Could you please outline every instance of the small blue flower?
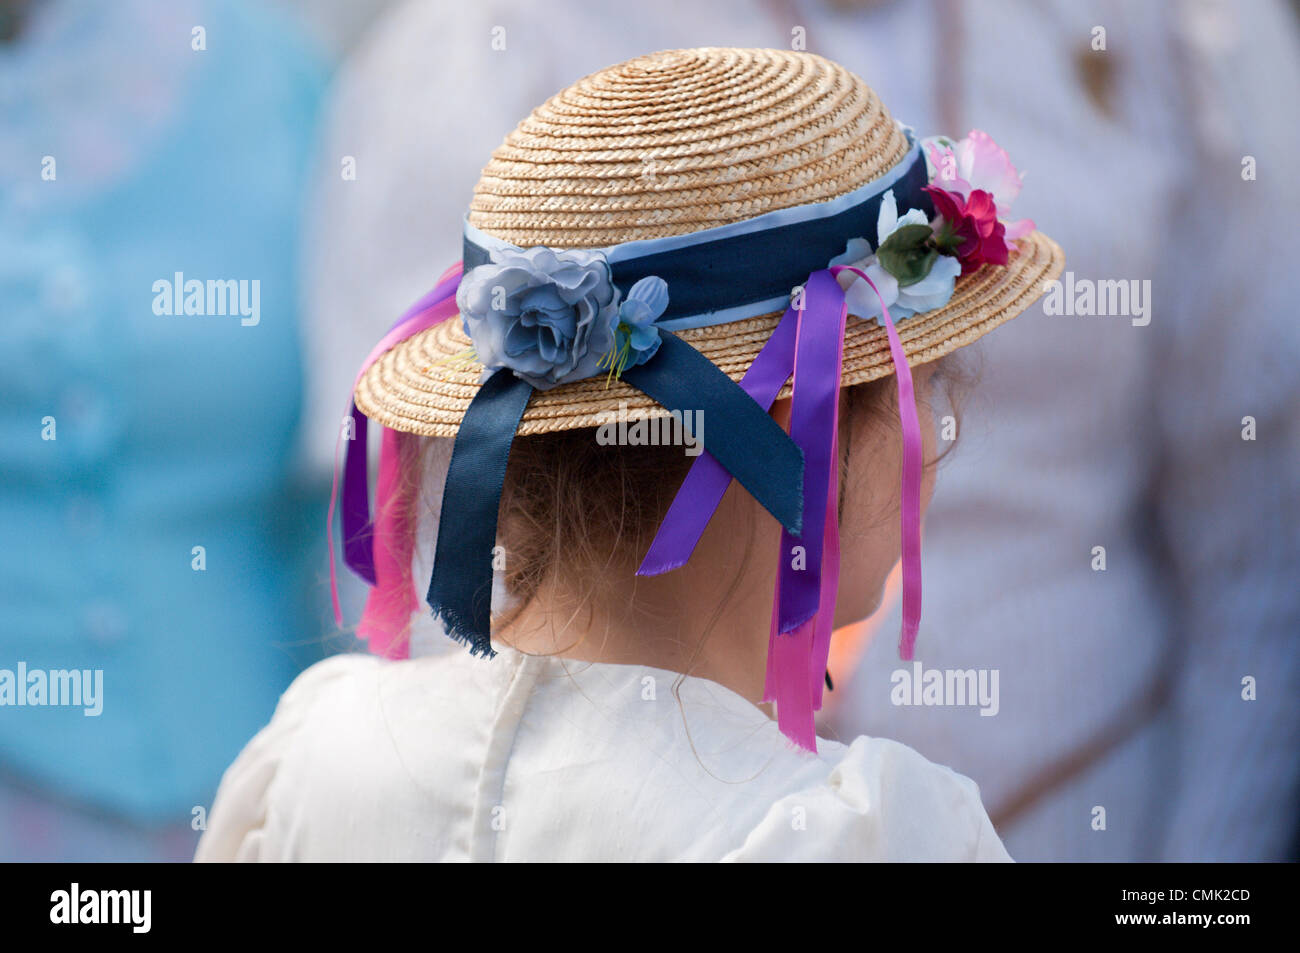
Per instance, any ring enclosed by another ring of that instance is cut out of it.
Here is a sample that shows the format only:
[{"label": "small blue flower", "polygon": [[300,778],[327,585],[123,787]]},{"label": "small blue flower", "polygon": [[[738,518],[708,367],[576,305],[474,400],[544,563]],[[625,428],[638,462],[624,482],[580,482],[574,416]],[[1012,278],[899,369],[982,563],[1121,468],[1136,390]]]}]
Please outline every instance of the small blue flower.
[{"label": "small blue flower", "polygon": [[654,356],[660,345],[660,330],[654,322],[666,311],[669,298],[666,281],[656,276],[648,276],[637,281],[619,307],[614,348],[608,365],[617,377],[626,369],[644,363]]}]

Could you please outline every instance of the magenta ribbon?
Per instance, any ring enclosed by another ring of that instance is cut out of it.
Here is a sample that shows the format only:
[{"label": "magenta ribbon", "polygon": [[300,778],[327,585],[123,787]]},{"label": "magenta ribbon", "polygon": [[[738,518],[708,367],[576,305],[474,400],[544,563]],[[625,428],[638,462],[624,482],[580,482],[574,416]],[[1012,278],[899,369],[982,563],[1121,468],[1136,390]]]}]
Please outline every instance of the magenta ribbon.
[{"label": "magenta ribbon", "polygon": [[[368,419],[352,401],[349,409],[354,429],[349,440],[343,468],[343,506],[342,513],[344,556],[347,565],[372,586],[357,632],[376,653],[395,658],[408,656],[409,644],[402,639],[412,612],[419,608],[410,569],[415,543],[415,511],[400,499],[399,433],[383,427],[376,499],[377,523],[370,518],[367,464]],[[434,288],[408,309],[369,353],[354,380],[353,390],[376,360],[395,345],[457,314],[455,296],[463,270],[459,261],[445,271]],[[337,626],[344,624],[338,594],[333,537],[333,520],[339,497],[340,478],[339,451],[343,437],[341,430],[336,445],[334,476],[326,523],[332,605]]]},{"label": "magenta ribbon", "polygon": [[[923,461],[923,445],[911,371],[895,327],[881,297],[882,310],[898,383],[899,409],[903,443],[903,459],[901,479],[902,619],[899,652],[901,660],[912,661],[921,614],[922,590],[921,563],[921,524],[920,503]],[[834,275],[847,268],[865,281],[879,297],[879,291],[867,275],[856,267],[838,266],[831,269]]]},{"label": "magenta ribbon", "polygon": [[[847,305],[836,278],[845,265],[813,273],[761,352],[740,383],[744,391],[768,409],[787,379],[794,374],[790,434],[806,456],[804,534],[799,540],[783,532],[773,604],[764,700],[776,702],[779,728],[798,747],[816,751],[814,712],[822,707],[825,667],[829,654],[839,573],[838,498],[838,410]],[[898,381],[904,455],[901,492],[904,606],[900,656],[911,659],[920,615],[919,507],[922,445],[910,371],[897,333],[882,297],[882,310]],[[696,461],[674,500],[637,574],[654,575],[686,564],[729,485],[730,475],[706,453]],[[849,268],[877,292],[875,286],[860,269]]]},{"label": "magenta ribbon", "polygon": [[372,653],[391,658],[409,657],[409,642],[403,639],[412,615],[419,607],[412,571],[416,531],[417,511],[414,500],[401,492],[400,445],[406,436],[386,426],[382,431],[381,453],[376,495],[376,514],[373,533],[372,555],[376,579],[369,593],[357,631],[358,637],[367,641]]},{"label": "magenta ribbon", "polygon": [[821,707],[824,661],[829,652],[835,596],[832,578],[837,584],[839,556],[837,513],[827,503],[838,496],[837,428],[844,334],[847,311],[844,294],[829,270],[814,272],[798,295],[797,330],[789,433],[805,455],[805,489],[804,535],[797,539],[783,531],[775,602],[779,607],[769,639],[769,659],[764,701],[776,701],[779,727],[797,745],[812,751],[817,747],[813,712]]}]

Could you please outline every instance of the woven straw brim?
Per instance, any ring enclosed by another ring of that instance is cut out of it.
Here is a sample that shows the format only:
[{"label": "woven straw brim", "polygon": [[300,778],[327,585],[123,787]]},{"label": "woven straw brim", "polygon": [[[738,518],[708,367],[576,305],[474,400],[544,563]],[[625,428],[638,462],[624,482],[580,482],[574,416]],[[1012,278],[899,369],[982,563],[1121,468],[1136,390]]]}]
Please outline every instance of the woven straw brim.
[{"label": "woven straw brim", "polygon": [[[357,407],[373,420],[398,431],[429,436],[453,437],[483,375],[483,366],[460,357],[472,346],[456,316],[395,346],[374,363],[359,382],[355,394]],[[1007,266],[986,266],[957,281],[954,295],[946,306],[896,323],[910,366],[926,364],[974,341],[1029,308],[1046,291],[1046,284],[1059,276],[1065,263],[1061,247],[1039,231],[1015,242]],[[517,432],[520,436],[597,426],[624,405],[629,419],[665,416],[669,412],[626,383],[601,376],[534,393]],[[740,381],[780,319],[781,312],[706,328],[676,332],[733,379]],[[850,316],[846,333],[842,387],[867,382],[895,373],[885,329],[877,323]],[[789,382],[779,396],[790,397]]]}]

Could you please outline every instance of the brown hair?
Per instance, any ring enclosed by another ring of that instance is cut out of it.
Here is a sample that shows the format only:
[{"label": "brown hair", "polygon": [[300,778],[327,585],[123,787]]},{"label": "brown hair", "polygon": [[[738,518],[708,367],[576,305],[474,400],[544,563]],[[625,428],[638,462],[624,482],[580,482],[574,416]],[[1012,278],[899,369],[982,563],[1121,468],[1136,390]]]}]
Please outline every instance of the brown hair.
[{"label": "brown hair", "polygon": [[[576,579],[587,579],[587,593],[595,593],[605,582],[634,572],[695,458],[684,454],[680,446],[615,446],[598,443],[594,426],[517,438],[512,446],[501,501],[497,535],[506,552],[505,584],[514,601],[512,609],[494,621],[507,626],[532,600],[543,583],[561,564]],[[854,455],[871,449],[852,445],[853,422],[869,419],[875,440],[898,440],[896,379],[892,376],[845,388],[841,398],[841,486],[848,479]],[[402,456],[406,501],[420,495],[422,507],[433,504],[426,496],[436,451],[445,452],[446,438],[414,438],[404,442]],[[955,417],[960,413],[959,402],[973,381],[973,373],[952,354],[934,363],[931,391],[938,382]],[[951,443],[926,466],[934,466],[953,448]]]}]

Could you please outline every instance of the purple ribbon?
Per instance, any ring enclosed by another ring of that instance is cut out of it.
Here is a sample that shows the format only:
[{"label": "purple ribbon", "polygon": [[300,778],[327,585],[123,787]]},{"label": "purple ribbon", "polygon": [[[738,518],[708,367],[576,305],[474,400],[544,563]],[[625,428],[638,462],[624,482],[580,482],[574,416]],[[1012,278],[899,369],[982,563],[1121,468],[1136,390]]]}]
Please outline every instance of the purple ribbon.
[{"label": "purple ribbon", "polygon": [[[373,587],[376,583],[374,552],[374,523],[370,516],[367,449],[368,419],[352,400],[349,410],[354,429],[347,446],[343,469],[342,490],[342,527],[345,564]],[[404,313],[370,352],[354,379],[353,389],[373,363],[396,344],[456,314],[455,296],[462,274],[462,265],[458,262],[445,271],[435,286]],[[338,442],[336,442],[335,471],[326,523],[331,593],[335,622],[342,626],[342,614],[338,594],[333,537],[333,519],[339,496]],[[337,441],[342,441],[341,431]]]},{"label": "purple ribbon", "polygon": [[843,346],[846,306],[843,292],[828,270],[812,273],[802,293],[805,307],[798,311],[790,433],[805,457],[805,485],[803,535],[798,539],[783,531],[782,541],[780,634],[792,631],[816,615],[820,601],[827,498],[829,493],[827,476],[835,462],[830,459],[839,399],[839,364]]},{"label": "purple ribbon", "polygon": [[812,273],[801,294],[803,307],[798,310],[790,434],[805,456],[804,533],[798,540],[783,531],[775,601],[779,607],[770,637],[765,700],[776,702],[780,731],[802,748],[816,751],[814,712],[822,703],[822,675],[830,641],[838,576],[838,515],[831,507],[838,490],[837,430],[843,345],[847,308],[843,291],[828,270]]},{"label": "purple ribbon", "polygon": [[[672,503],[637,573],[642,576],[657,575],[682,566],[689,560],[705,528],[721,501],[732,479],[731,474],[706,450],[697,458]],[[769,410],[793,370],[796,336],[797,314],[793,307],[788,309],[740,382],[741,388],[765,410]]]}]

